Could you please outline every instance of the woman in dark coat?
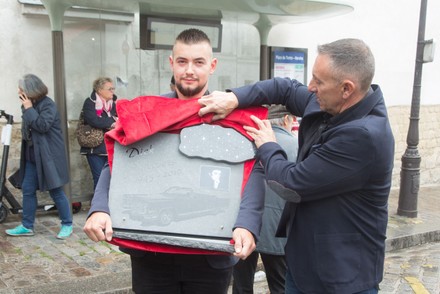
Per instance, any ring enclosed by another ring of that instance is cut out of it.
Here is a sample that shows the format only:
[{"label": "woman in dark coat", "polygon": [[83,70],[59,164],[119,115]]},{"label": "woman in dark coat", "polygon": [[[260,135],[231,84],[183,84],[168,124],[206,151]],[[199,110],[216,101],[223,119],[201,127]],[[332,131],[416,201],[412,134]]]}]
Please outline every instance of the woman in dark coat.
[{"label": "woman in dark coat", "polygon": [[[93,127],[101,129],[106,132],[114,127],[117,119],[116,107],[115,103],[117,98],[114,94],[114,88],[112,79],[105,77],[100,77],[93,82],[93,90],[90,96],[84,102],[82,110],[84,118],[84,123]],[[96,186],[103,167],[107,161],[107,153],[104,141],[101,144],[93,148],[81,147],[80,153],[87,156],[87,160],[91,170],[95,189]]]},{"label": "woman in dark coat", "polygon": [[72,234],[72,216],[69,203],[62,186],[69,182],[69,177],[66,152],[61,126],[59,113],[53,100],[47,96],[48,90],[45,84],[36,76],[32,74],[27,74],[19,82],[19,97],[22,104],[22,139],[20,165],[20,175],[23,198],[23,209],[22,224],[13,229],[6,230],[7,234],[13,236],[27,236],[34,235],[33,229],[38,201],[36,191],[48,191],[56,206],[61,220],[61,229],[56,238],[64,239]]}]

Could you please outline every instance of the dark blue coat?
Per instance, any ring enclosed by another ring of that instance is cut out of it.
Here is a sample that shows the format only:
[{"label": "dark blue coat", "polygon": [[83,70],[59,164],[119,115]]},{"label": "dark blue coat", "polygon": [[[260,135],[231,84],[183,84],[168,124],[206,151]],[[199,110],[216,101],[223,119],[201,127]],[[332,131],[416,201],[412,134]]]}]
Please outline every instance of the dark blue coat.
[{"label": "dark blue coat", "polygon": [[[66,150],[61,126],[60,117],[55,103],[51,98],[45,97],[32,107],[27,109],[23,109],[22,118],[26,125],[30,126],[32,137],[33,147],[38,178],[38,190],[45,191],[60,187],[69,182],[69,172],[67,162]],[[20,167],[20,172],[25,171],[25,140],[22,140]],[[20,176],[23,178],[24,174]]]},{"label": "dark blue coat", "polygon": [[[263,81],[254,85],[232,90],[239,99],[240,108],[262,104],[284,104],[293,114],[302,118],[299,130],[299,151],[297,163],[286,161],[279,145],[272,142],[266,143],[259,148],[257,157],[264,166],[266,178],[277,182],[286,188],[296,191],[301,197],[300,203],[287,202],[277,231],[281,235],[288,233],[288,241],[285,249],[288,266],[299,289],[305,293],[353,293],[375,287],[382,280],[383,272],[386,232],[388,217],[387,204],[391,183],[394,155],[394,140],[389,123],[382,93],[378,86],[374,84],[366,97],[355,105],[334,117],[320,111],[315,95],[308,91],[307,87],[294,80],[277,78],[272,80]],[[321,122],[326,122],[326,127],[313,146],[305,152],[304,140],[317,130]]]}]

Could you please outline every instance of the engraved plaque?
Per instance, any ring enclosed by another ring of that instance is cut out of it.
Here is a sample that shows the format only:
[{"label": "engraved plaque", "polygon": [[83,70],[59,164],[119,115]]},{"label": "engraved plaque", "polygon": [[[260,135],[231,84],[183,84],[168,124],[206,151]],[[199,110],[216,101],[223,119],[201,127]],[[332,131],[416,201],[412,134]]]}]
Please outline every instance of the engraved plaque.
[{"label": "engraved plaque", "polygon": [[[115,146],[109,197],[109,203],[115,237],[195,248],[232,252],[234,247],[230,243],[233,227],[239,209],[243,176],[243,161],[253,158],[255,150],[252,143],[233,129],[216,126],[201,125],[183,129],[181,134],[159,133],[128,146],[123,146],[115,142]],[[220,140],[225,137],[234,136],[234,139]],[[204,135],[209,127],[209,137]],[[213,135],[219,139],[213,141]]]}]

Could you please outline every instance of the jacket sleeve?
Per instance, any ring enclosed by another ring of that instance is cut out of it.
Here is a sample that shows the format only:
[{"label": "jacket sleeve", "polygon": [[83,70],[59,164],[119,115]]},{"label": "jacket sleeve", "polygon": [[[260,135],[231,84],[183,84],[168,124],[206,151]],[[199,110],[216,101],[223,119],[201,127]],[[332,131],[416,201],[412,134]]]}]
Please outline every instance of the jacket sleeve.
[{"label": "jacket sleeve", "polygon": [[49,98],[47,97],[35,106],[27,109],[24,109],[22,117],[31,127],[33,132],[43,133],[47,133],[52,127],[56,121],[57,113],[56,104]]},{"label": "jacket sleeve", "polygon": [[250,106],[254,106],[266,104],[281,104],[286,106],[291,113],[297,116],[302,117],[306,107],[310,99],[314,99],[314,94],[308,91],[308,87],[295,80],[287,78],[274,78],[269,80],[259,81],[254,84],[237,88],[231,90],[236,96],[238,98],[239,108],[246,108]]},{"label": "jacket sleeve", "polygon": [[94,194],[91,204],[90,211],[89,209],[88,217],[95,212],[104,212],[110,215],[109,202],[109,195],[110,181],[111,177],[109,165],[107,163],[103,169],[99,178]]},{"label": "jacket sleeve", "polygon": [[243,192],[243,196],[241,201],[238,215],[235,223],[234,228],[240,227],[246,229],[252,233],[257,240],[258,240],[262,224],[262,218],[264,207],[264,195],[265,191],[264,174],[263,170],[260,165],[256,163],[247,182]]},{"label": "jacket sleeve", "polygon": [[304,160],[297,164],[286,160],[283,155],[283,151],[277,143],[269,142],[261,145],[257,153],[257,158],[263,165],[267,181],[273,181],[286,188],[297,192],[301,197],[301,202],[317,200],[323,198],[342,194],[349,191],[362,189],[372,173],[372,169],[375,157],[374,150],[374,143],[368,131],[360,127],[338,129],[325,144],[314,146],[309,156]]},{"label": "jacket sleeve", "polygon": [[[110,130],[111,126],[115,121],[113,117],[105,115],[104,114],[100,117],[96,115],[95,105],[94,101],[89,98],[87,98],[84,102],[83,107],[84,119],[85,123],[95,128],[103,129],[105,131]],[[112,107],[116,107],[115,105]]]}]

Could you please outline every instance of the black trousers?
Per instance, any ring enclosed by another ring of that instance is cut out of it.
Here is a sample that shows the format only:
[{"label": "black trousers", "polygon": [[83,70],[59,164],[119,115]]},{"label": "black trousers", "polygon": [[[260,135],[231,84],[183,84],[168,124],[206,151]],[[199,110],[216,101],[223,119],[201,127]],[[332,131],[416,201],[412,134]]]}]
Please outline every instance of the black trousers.
[{"label": "black trousers", "polygon": [[206,256],[198,255],[147,253],[145,256],[139,257],[131,255],[132,273],[132,287],[134,292],[138,294],[142,293],[155,294],[224,294],[227,293],[232,274],[232,267],[224,269],[218,269],[212,268],[206,259]]},{"label": "black trousers", "polygon": [[285,277],[287,268],[284,255],[273,255],[261,253],[255,251],[245,260],[241,260],[234,266],[233,273],[233,294],[252,294],[253,292],[254,276],[256,269],[259,256],[260,254],[263,263],[269,288],[271,294],[285,294]]}]

